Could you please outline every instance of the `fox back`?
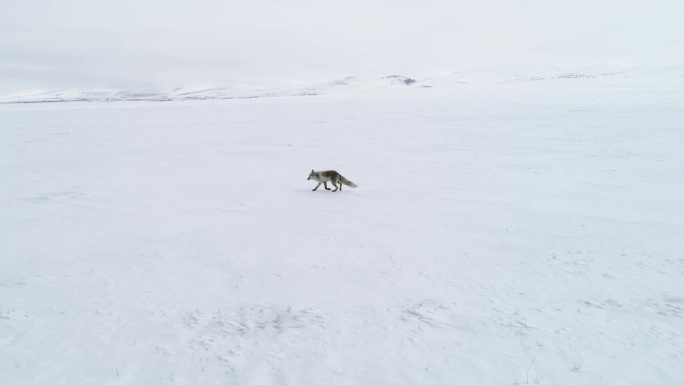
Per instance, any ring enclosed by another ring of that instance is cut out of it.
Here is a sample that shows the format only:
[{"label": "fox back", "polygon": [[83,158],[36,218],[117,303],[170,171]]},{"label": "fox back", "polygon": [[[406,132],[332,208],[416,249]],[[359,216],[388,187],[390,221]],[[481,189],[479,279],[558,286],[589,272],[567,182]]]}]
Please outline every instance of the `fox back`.
[{"label": "fox back", "polygon": [[316,171],[312,170],[307,180],[313,180],[319,182],[331,182],[335,179],[342,176],[337,171],[333,170],[320,171]]}]

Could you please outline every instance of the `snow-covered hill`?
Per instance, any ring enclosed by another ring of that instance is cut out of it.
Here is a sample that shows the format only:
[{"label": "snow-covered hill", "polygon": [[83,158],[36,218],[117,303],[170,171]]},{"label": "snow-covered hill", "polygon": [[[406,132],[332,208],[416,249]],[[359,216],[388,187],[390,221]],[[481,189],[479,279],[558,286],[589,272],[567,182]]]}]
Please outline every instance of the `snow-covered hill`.
[{"label": "snow-covered hill", "polygon": [[593,66],[571,69],[540,67],[523,71],[492,69],[447,72],[416,77],[394,74],[381,77],[357,77],[351,76],[330,81],[309,83],[295,82],[272,85],[254,86],[204,86],[180,87],[170,90],[135,89],[131,90],[110,89],[29,90],[0,96],[0,103],[31,103],[54,102],[95,101],[172,101],[226,99],[242,99],[271,97],[367,94],[409,92],[420,93],[427,89],[432,89],[433,93],[452,92],[455,88],[466,89],[503,86],[522,83],[535,82],[554,87],[561,86],[577,88],[590,86],[651,87],[655,86],[676,87],[684,87],[684,67],[651,68],[639,67],[634,68]]},{"label": "snow-covered hill", "polygon": [[[4,104],[0,106],[0,380],[3,385],[65,384],[684,384],[684,199],[684,152],[684,91],[679,83],[646,83],[622,73],[598,78],[549,75],[545,81],[473,82],[477,74],[451,74],[423,78],[346,79],[302,89],[317,96],[153,102]],[[360,187],[331,194],[305,180],[311,169],[336,169]],[[243,94],[222,89],[178,91],[167,99],[218,99]],[[131,98],[103,92],[86,100]]]}]

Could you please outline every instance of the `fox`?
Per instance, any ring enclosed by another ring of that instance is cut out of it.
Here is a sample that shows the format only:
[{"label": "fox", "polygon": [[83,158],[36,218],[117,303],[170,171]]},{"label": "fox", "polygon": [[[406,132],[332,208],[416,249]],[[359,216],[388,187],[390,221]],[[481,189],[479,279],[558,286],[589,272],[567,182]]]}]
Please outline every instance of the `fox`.
[{"label": "fox", "polygon": [[341,191],[343,184],[353,188],[357,188],[357,185],[344,177],[335,170],[317,171],[312,170],[307,179],[308,180],[313,180],[319,183],[316,186],[312,191],[316,191],[323,183],[325,190],[332,190],[327,186],[327,182],[332,182],[335,188],[332,192]]}]

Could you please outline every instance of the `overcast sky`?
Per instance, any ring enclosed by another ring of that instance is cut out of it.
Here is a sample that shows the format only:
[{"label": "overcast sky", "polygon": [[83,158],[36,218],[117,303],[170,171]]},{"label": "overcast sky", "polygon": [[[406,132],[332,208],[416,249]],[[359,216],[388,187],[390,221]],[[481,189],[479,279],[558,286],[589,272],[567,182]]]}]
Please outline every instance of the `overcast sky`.
[{"label": "overcast sky", "polygon": [[250,0],[246,1],[214,0],[117,0],[0,0],[0,92],[37,88],[100,87],[169,87],[199,84],[265,84],[278,81],[331,79],[342,76],[403,74],[416,76],[424,73],[492,67],[533,68],[539,66],[576,66],[598,64],[633,66],[639,65],[684,64],[684,0],[471,0],[430,1],[372,0]]}]

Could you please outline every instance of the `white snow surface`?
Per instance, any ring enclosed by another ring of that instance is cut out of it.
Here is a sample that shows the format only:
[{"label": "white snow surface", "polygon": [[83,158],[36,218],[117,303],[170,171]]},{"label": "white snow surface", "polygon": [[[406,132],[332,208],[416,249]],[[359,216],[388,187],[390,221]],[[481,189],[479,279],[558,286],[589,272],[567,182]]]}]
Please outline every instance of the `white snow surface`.
[{"label": "white snow surface", "polygon": [[[614,75],[606,83],[590,77],[555,77],[527,81],[469,84],[455,80],[387,88],[361,87],[352,92],[314,96],[193,101],[0,104],[0,382],[5,385],[50,384],[684,384],[684,89],[681,82],[635,82]],[[310,170],[335,169],[358,185],[333,194],[305,180]]]},{"label": "white snow surface", "polygon": [[584,85],[591,84],[607,87],[633,88],[638,87],[684,87],[684,66],[652,66],[628,67],[601,65],[575,67],[546,67],[542,66],[520,70],[508,68],[487,68],[462,71],[453,71],[417,76],[394,74],[379,77],[365,76],[350,76],[331,80],[315,82],[290,81],[277,84],[253,85],[198,85],[179,87],[170,90],[158,89],[117,89],[113,88],[85,89],[32,89],[0,95],[0,104],[9,103],[30,103],[86,101],[93,102],[134,101],[175,101],[260,98],[268,97],[338,95],[361,94],[365,95],[390,92],[394,93],[403,88],[417,89],[428,88],[435,88],[440,91],[453,92],[454,88],[466,93],[469,88],[514,83],[518,84],[533,82],[560,85],[564,87],[576,87],[579,79]]}]

